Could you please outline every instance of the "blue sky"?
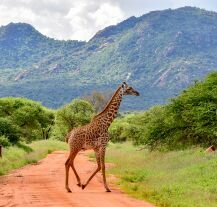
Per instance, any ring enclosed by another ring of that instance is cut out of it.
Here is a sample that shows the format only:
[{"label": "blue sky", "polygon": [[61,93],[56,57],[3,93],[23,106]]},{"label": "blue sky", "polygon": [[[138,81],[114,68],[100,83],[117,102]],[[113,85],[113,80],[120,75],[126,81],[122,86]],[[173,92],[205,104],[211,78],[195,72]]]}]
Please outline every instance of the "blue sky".
[{"label": "blue sky", "polygon": [[173,9],[186,6],[192,6],[202,8],[208,10],[217,11],[217,1],[215,0],[140,0],[126,1],[128,2],[127,6],[125,3],[124,5],[125,0],[120,0],[118,1],[121,2],[123,10],[127,10],[127,13],[133,15],[131,14],[141,15],[150,11],[157,10],[161,10],[171,8]]},{"label": "blue sky", "polygon": [[173,9],[185,6],[193,6],[213,11],[217,11],[217,0],[0,0],[0,25],[5,25],[11,22],[25,22],[33,25],[39,31],[47,36],[57,39],[88,40],[98,31],[110,25],[115,24],[131,16],[140,16],[151,11],[167,9],[169,8]]}]

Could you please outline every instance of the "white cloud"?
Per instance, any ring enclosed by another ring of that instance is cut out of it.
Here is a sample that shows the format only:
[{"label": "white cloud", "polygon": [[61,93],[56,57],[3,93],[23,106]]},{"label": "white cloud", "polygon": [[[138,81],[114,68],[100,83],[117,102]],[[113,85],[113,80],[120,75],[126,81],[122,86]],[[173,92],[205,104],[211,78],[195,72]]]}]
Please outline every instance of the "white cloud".
[{"label": "white cloud", "polygon": [[108,25],[114,24],[123,19],[124,15],[120,8],[117,6],[112,5],[108,3],[105,3],[101,5],[100,6],[95,12],[91,13],[90,14],[90,15],[95,22],[96,26],[101,28],[105,26],[105,25],[109,26]]},{"label": "white cloud", "polygon": [[91,38],[97,31],[102,29],[107,26],[117,23],[124,19],[124,15],[122,11],[117,4],[110,0],[106,1],[98,0],[94,1],[86,0],[75,1],[69,0],[3,0],[0,4],[0,25],[5,25],[11,22],[24,22],[32,24],[37,29],[44,34],[51,37],[58,39],[70,39],[87,40]]},{"label": "white cloud", "polygon": [[88,1],[84,1],[77,4],[75,5],[77,6],[72,7],[68,13],[65,17],[69,22],[71,27],[72,35],[71,34],[71,39],[88,39],[92,37],[97,31],[102,29],[107,26],[114,24],[115,24],[123,19],[124,17],[123,13],[118,6],[113,5],[108,2],[99,4],[89,4]]},{"label": "white cloud", "polygon": [[9,11],[8,8],[6,6],[2,5],[0,5],[0,20],[1,24],[6,24],[13,20],[13,22],[21,22],[30,21],[34,22],[36,18],[36,15],[30,10],[24,7],[15,8],[11,8]]},{"label": "white cloud", "polygon": [[205,0],[78,0],[12,0],[0,0],[0,25],[5,25],[11,22],[24,22],[32,24],[35,28],[45,35],[58,39],[69,39],[88,40],[98,31],[110,25],[115,24],[133,15],[135,16],[139,16],[150,11],[171,8],[177,8],[183,6],[195,6],[211,10],[217,10],[217,1],[211,0],[203,1]]}]

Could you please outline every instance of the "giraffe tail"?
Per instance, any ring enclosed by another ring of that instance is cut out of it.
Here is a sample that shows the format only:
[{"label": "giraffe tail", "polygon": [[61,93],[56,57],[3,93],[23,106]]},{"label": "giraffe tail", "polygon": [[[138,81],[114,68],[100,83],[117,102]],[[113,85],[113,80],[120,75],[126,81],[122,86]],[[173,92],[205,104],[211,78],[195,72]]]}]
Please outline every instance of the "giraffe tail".
[{"label": "giraffe tail", "polygon": [[70,136],[70,133],[67,133],[65,137],[65,141],[67,144]]}]

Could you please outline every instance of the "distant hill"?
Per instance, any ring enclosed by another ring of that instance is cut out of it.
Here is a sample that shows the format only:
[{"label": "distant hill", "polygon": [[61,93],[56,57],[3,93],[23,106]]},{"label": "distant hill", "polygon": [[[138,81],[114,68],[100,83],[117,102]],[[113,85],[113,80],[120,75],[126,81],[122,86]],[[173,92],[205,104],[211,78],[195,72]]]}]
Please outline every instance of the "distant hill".
[{"label": "distant hill", "polygon": [[174,10],[154,11],[137,18],[132,17],[116,25],[108,27],[100,31],[88,42],[76,41],[60,41],[49,38],[41,34],[30,25],[23,23],[11,23],[5,26],[0,27],[0,96],[24,96],[32,99],[41,101],[44,105],[51,107],[57,107],[71,100],[72,98],[85,95],[94,90],[102,91],[114,89],[123,81],[125,81],[127,76],[131,76],[128,82],[140,91],[141,96],[134,98],[126,98],[122,108],[124,110],[139,109],[144,109],[155,104],[165,103],[167,99],[177,95],[179,91],[198,80],[202,79],[208,72],[216,70],[217,66],[217,13],[191,7],[184,7]]}]

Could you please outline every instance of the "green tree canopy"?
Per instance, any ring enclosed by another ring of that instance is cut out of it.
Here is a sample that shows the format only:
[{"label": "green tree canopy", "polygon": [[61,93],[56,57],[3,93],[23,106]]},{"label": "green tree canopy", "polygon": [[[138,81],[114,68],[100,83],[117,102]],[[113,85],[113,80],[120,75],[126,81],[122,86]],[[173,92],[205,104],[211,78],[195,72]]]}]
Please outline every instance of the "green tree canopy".
[{"label": "green tree canopy", "polygon": [[66,134],[72,129],[79,126],[89,123],[94,112],[94,108],[93,107],[88,101],[77,99],[75,99],[75,100],[59,109],[56,113],[56,119],[54,128],[53,133],[54,138],[58,139],[63,140]]},{"label": "green tree canopy", "polygon": [[3,137],[7,138],[9,142],[14,143],[16,143],[19,139],[19,131],[17,126],[13,124],[11,120],[7,118],[1,117],[0,118],[0,136],[2,136],[2,139],[3,141]]},{"label": "green tree canopy", "polygon": [[[7,98],[1,98],[0,101],[0,117],[6,119],[8,124],[9,124],[16,127],[18,132],[13,134],[18,134],[18,136],[28,142],[33,140],[38,139],[48,138],[48,132],[54,121],[54,113],[50,110],[47,109],[40,104],[41,103],[36,102],[23,98],[16,98],[11,97]],[[7,133],[1,133],[3,134],[7,136],[8,136]],[[12,141],[9,135],[8,139]]]}]

